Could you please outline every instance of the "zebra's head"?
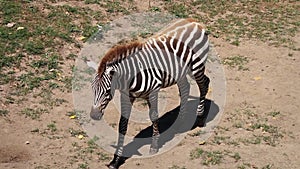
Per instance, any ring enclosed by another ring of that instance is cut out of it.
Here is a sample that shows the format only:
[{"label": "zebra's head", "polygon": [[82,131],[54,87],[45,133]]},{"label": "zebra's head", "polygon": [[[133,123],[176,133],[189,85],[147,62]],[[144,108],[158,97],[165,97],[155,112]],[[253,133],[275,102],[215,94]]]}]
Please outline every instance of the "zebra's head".
[{"label": "zebra's head", "polygon": [[92,87],[94,95],[94,102],[91,111],[90,115],[92,119],[96,120],[100,120],[102,117],[104,113],[104,110],[108,104],[112,99],[113,98],[114,90],[112,86],[112,82],[113,76],[114,71],[110,68],[108,68],[102,75],[101,77],[97,74],[94,78],[92,82]]}]

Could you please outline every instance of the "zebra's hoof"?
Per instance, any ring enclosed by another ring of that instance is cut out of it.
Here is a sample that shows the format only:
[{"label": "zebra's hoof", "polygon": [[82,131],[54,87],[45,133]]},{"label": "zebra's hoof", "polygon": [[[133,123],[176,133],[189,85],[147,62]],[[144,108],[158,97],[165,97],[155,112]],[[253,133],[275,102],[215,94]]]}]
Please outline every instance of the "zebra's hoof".
[{"label": "zebra's hoof", "polygon": [[199,127],[205,127],[206,125],[206,117],[199,117],[201,116],[197,117],[196,122],[195,120],[194,128]]},{"label": "zebra's hoof", "polygon": [[119,168],[111,164],[110,164],[106,166],[110,169],[117,169]]},{"label": "zebra's hoof", "polygon": [[157,153],[158,151],[158,149],[156,148],[150,148],[149,153],[151,155],[153,155]]}]

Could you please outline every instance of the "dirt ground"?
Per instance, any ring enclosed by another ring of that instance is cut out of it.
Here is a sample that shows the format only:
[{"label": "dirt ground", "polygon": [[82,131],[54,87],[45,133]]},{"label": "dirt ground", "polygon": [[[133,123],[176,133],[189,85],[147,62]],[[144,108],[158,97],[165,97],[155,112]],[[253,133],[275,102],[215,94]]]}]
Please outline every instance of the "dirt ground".
[{"label": "dirt ground", "polygon": [[[300,125],[300,118],[299,114],[300,104],[300,51],[282,47],[271,46],[266,43],[256,40],[242,40],[238,46],[232,45],[222,38],[210,37],[222,61],[234,56],[243,56],[247,58],[247,62],[240,64],[241,69],[224,63],[224,67],[226,78],[226,100],[225,109],[220,122],[209,139],[200,144],[202,134],[198,135],[200,129],[190,130],[180,144],[163,154],[147,158],[130,158],[120,168],[137,169],[141,168],[150,169],[154,168],[161,169],[170,168],[174,169],[223,168],[254,168],[295,169],[300,168]],[[59,106],[54,106],[49,113],[44,113],[37,121],[18,115],[21,108],[28,104],[40,101],[30,97],[21,104],[14,104],[8,116],[0,116],[0,169],[63,168],[106,168],[105,165],[109,163],[113,155],[94,145],[91,139],[83,134],[83,138],[79,138],[71,133],[83,130],[77,120],[70,118],[67,112],[73,112],[73,97],[71,92],[63,92],[58,90],[53,92],[57,98],[63,98],[68,101],[63,103]],[[300,34],[294,37],[296,48],[300,49]],[[74,51],[79,53],[79,49],[68,49]],[[54,130],[49,124],[55,124]],[[71,61],[68,65],[75,64]]]}]

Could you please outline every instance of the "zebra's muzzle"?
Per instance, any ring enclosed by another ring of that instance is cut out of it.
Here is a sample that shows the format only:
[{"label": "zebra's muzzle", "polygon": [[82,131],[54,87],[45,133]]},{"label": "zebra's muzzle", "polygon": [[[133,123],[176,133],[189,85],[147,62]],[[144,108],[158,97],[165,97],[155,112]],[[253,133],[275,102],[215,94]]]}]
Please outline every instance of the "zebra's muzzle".
[{"label": "zebra's muzzle", "polygon": [[102,117],[104,113],[103,114],[103,110],[100,110],[100,109],[96,107],[92,107],[91,109],[90,116],[93,120],[101,120]]}]

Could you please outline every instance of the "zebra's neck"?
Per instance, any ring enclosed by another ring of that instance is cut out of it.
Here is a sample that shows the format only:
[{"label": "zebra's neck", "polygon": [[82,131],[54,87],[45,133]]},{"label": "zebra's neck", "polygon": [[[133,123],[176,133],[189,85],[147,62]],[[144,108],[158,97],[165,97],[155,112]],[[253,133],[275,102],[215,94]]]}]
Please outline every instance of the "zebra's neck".
[{"label": "zebra's neck", "polygon": [[119,63],[125,58],[133,54],[141,49],[143,45],[143,43],[138,41],[134,41],[136,42],[133,42],[126,44],[117,45],[113,47],[106,53],[102,59],[100,64],[98,68],[98,75],[102,76],[106,68],[114,65]]},{"label": "zebra's neck", "polygon": [[129,88],[131,80],[132,80],[139,71],[135,69],[131,69],[124,64],[125,62],[127,63],[132,61],[132,59],[136,59],[136,57],[138,57],[137,53],[138,53],[142,50],[143,46],[137,46],[137,47],[130,49],[129,49],[121,55],[115,60],[106,64],[106,69],[111,69],[115,71],[112,81],[113,89],[126,90]]}]

